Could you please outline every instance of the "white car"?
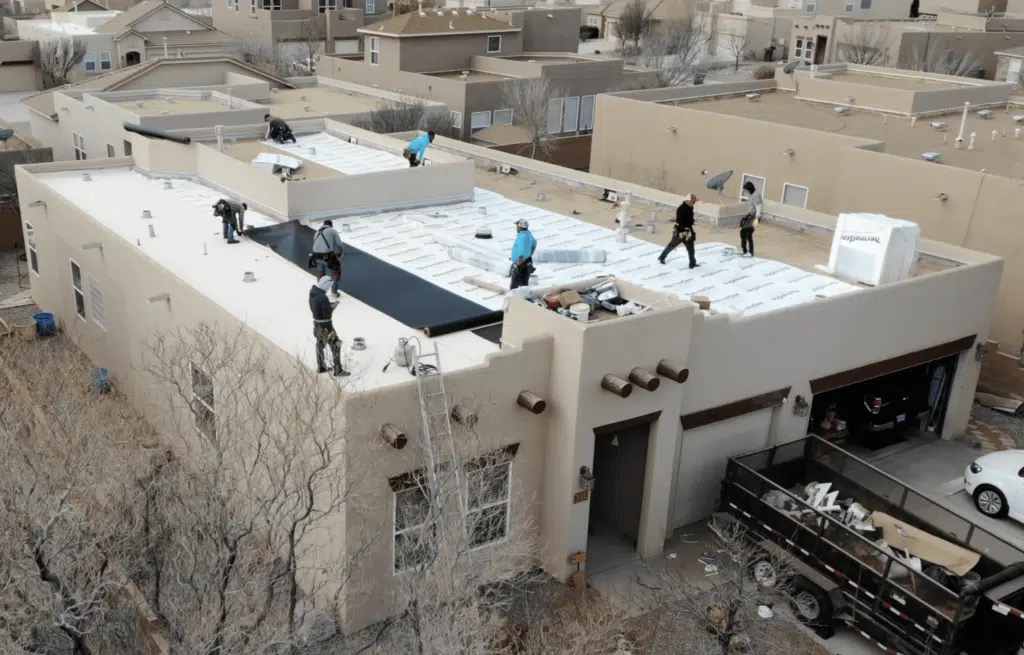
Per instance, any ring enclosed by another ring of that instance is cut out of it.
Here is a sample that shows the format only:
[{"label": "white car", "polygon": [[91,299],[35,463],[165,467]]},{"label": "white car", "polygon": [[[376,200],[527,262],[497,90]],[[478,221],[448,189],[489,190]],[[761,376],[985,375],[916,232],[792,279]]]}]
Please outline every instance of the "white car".
[{"label": "white car", "polygon": [[1006,450],[986,454],[976,460],[967,467],[964,478],[966,491],[971,495],[978,510],[987,516],[1001,518],[1008,516],[1018,521],[1024,522],[1024,450]]}]

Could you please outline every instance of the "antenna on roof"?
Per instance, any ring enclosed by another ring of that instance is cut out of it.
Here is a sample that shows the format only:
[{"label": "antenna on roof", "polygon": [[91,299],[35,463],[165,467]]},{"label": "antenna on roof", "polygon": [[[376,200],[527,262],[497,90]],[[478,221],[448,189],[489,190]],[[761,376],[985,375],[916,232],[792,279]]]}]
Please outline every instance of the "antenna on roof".
[{"label": "antenna on roof", "polygon": [[802,60],[795,60],[788,63],[783,67],[783,72],[788,75],[792,75],[799,66]]},{"label": "antenna on roof", "polygon": [[[707,179],[706,186],[709,190],[717,191],[720,200],[722,199],[724,192],[724,187],[733,174],[733,170],[728,170],[715,175]],[[708,172],[706,169],[702,171],[702,176],[707,177]]]}]

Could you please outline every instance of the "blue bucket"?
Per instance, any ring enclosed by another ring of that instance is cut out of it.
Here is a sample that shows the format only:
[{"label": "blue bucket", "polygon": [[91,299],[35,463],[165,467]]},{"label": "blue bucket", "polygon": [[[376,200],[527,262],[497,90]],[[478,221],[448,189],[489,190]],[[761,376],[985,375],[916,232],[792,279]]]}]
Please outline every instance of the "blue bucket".
[{"label": "blue bucket", "polygon": [[38,336],[43,337],[51,336],[56,334],[56,326],[53,314],[51,313],[38,313],[32,316],[36,325],[36,332]]},{"label": "blue bucket", "polygon": [[106,393],[110,391],[109,380],[109,371],[104,368],[94,368],[90,375],[90,386],[97,391],[101,393]]}]

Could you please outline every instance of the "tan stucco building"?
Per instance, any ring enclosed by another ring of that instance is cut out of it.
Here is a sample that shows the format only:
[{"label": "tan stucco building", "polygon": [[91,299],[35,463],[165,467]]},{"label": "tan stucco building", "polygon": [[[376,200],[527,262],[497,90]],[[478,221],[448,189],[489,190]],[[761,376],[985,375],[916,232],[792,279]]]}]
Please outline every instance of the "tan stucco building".
[{"label": "tan stucco building", "polygon": [[657,85],[657,72],[625,65],[623,60],[577,55],[579,8],[546,8],[537,10],[518,10],[477,12],[465,9],[434,9],[406,14],[360,29],[365,48],[359,56],[320,56],[317,68],[318,75],[444,103],[451,109],[452,136],[466,139],[489,126],[516,123],[503,95],[507,83],[518,79],[547,78],[557,95],[550,102],[549,133],[555,136],[586,134],[592,127],[595,95],[611,90]]},{"label": "tan stucco building", "polygon": [[[473,411],[473,432],[457,431],[481,455],[501,450],[510,455],[498,512],[509,522],[534,525],[538,539],[537,562],[556,577],[569,575],[573,556],[595,550],[601,539],[624,539],[641,554],[659,553],[670,530],[705,517],[713,509],[727,456],[804,436],[819,406],[860,382],[898,370],[928,373],[938,367],[950,376],[949,392],[935,397],[936,431],[947,438],[965,431],[1003,266],[1001,259],[923,239],[912,277],[875,288],[855,286],[816,271],[815,264],[827,261],[832,236],[824,229],[799,232],[767,222],[759,231],[760,259],[738,260],[721,241],[734,241],[737,206],[699,203],[702,269],[688,270],[675,257],[664,267],[654,261],[667,235],[639,230],[616,236],[614,217],[624,210],[639,218],[674,210],[680,196],[594,175],[583,174],[438,137],[423,167],[409,169],[399,154],[406,142],[325,120],[320,130],[284,147],[257,142],[261,125],[234,127],[235,145],[194,130],[191,145],[131,136],[133,157],[26,166],[17,173],[30,260],[32,294],[97,365],[109,369],[117,386],[147,413],[166,392],[138,366],[145,340],[164,331],[211,322],[267,343],[279,362],[295,357],[315,367],[307,297],[312,278],[303,266],[265,247],[253,232],[236,245],[223,244],[209,206],[222,195],[248,202],[247,224],[271,231],[303,229],[288,220],[316,223],[330,216],[364,266],[389,266],[403,275],[384,295],[470,303],[492,324],[428,338],[417,318],[380,303],[372,289],[345,282],[335,324],[346,345],[365,337],[366,349],[344,351],[355,382],[345,389],[346,452],[377,449],[365,490],[380,501],[324,537],[332,557],[353,557],[361,542],[353,524],[381,529],[385,545],[368,553],[341,600],[344,626],[352,631],[400,611],[394,593],[403,570],[393,545],[401,541],[394,518],[405,478],[424,467],[417,384],[401,365],[388,367],[397,339],[417,335],[422,353],[438,349],[451,402]],[[435,239],[470,239],[481,224],[492,228],[496,249],[511,247],[514,218],[527,218],[542,247],[598,247],[607,250],[606,264],[539,264],[536,289],[588,288],[600,273],[610,275],[621,296],[649,309],[633,316],[602,315],[585,324],[518,298],[501,313],[505,297],[464,281],[466,274],[507,286],[502,276],[452,260]],[[302,177],[285,183],[247,163],[260,150],[300,158]],[[708,291],[714,278],[733,270],[725,289],[747,278],[756,284],[738,293]],[[604,189],[632,195],[624,207],[599,200]],[[547,403],[529,410],[519,401],[524,390]],[[777,220],[800,221],[806,214],[782,207]],[[389,424],[408,439],[384,441],[382,425]],[[213,376],[208,411],[216,419],[217,377]],[[714,298],[705,312],[690,300],[697,293]],[[519,175],[490,172],[509,163]]]}]

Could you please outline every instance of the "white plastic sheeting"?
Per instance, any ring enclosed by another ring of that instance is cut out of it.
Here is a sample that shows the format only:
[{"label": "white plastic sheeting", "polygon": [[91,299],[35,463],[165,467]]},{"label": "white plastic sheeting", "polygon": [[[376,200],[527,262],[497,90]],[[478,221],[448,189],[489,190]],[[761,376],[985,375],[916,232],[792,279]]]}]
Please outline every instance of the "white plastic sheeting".
[{"label": "white plastic sheeting", "polygon": [[534,263],[605,263],[607,259],[607,252],[603,250],[561,250],[537,249],[534,254],[533,259]]},{"label": "white plastic sheeting", "polygon": [[874,286],[899,281],[909,277],[916,255],[921,230],[917,223],[888,217],[881,214],[851,213],[838,215],[828,266],[829,272],[843,278]]},{"label": "white plastic sheeting", "polygon": [[486,271],[497,274],[503,277],[510,277],[511,262],[489,257],[482,253],[465,247],[456,246],[448,248],[448,255],[455,261],[471,265]]}]

